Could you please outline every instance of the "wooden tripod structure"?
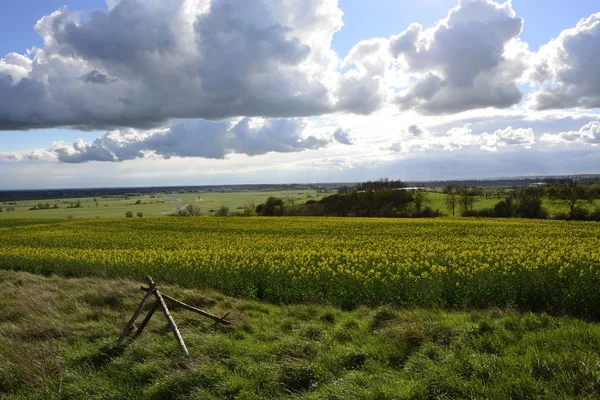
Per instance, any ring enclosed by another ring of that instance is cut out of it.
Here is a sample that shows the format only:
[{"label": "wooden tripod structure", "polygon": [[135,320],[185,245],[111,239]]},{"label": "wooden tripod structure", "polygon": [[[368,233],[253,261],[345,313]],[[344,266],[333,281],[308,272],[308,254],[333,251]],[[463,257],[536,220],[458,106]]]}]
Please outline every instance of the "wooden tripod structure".
[{"label": "wooden tripod structure", "polygon": [[147,276],[145,280],[149,287],[141,287],[140,290],[144,291],[145,295],[136,310],[119,336],[118,344],[121,345],[125,340],[136,328],[134,324],[137,319],[141,314],[147,302],[154,296],[155,300],[142,322],[133,335],[132,339],[138,338],[156,311],[159,309],[163,312],[168,324],[178,343],[180,350],[188,357],[189,353],[176,324],[168,309],[165,299],[183,308],[211,319],[218,323],[225,325],[230,325],[230,322],[224,319],[230,314],[228,313],[221,317],[216,316],[179,301],[160,292],[151,277]]}]

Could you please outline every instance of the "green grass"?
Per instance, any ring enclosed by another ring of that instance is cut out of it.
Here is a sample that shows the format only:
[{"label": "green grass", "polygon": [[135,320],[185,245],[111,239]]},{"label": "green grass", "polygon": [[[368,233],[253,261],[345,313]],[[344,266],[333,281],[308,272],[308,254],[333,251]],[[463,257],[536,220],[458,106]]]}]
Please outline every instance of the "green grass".
[{"label": "green grass", "polygon": [[[15,206],[4,203],[0,204],[4,211],[0,213],[0,218],[7,217],[67,218],[114,218],[125,217],[126,211],[132,211],[134,216],[141,211],[145,217],[162,216],[174,212],[177,207],[182,207],[188,204],[192,204],[198,207],[204,215],[210,215],[212,210],[217,210],[223,205],[229,207],[229,212],[239,211],[247,204],[253,203],[255,206],[266,201],[268,197],[273,196],[288,200],[292,200],[299,204],[311,199],[319,199],[323,195],[317,194],[316,190],[298,190],[296,191],[271,191],[253,192],[249,191],[224,193],[164,194],[158,194],[154,198],[149,195],[143,196],[133,196],[126,200],[121,197],[115,197],[105,198],[97,197],[98,206],[93,197],[83,198],[25,201],[19,201]],[[49,203],[51,207],[58,205],[59,209],[39,210],[29,210],[39,203]],[[69,208],[70,203],[75,203],[81,201],[81,208]],[[15,212],[6,212],[7,207],[15,207]],[[134,204],[140,199],[143,204]]]},{"label": "green grass", "polygon": [[435,310],[361,307],[351,312],[318,305],[282,306],[228,297],[213,291],[202,291],[159,285],[164,292],[218,314],[231,311],[232,327],[216,327],[209,321],[183,310],[171,309],[191,354],[188,360],[183,357],[160,315],[156,314],[143,336],[120,347],[114,346],[119,333],[142,296],[140,282],[94,278],[43,277],[22,272],[0,271],[0,398],[23,399],[343,399],[505,399],[596,398],[600,392],[600,326],[573,319],[495,309],[472,312],[446,312]]},{"label": "green grass", "polygon": [[[427,198],[427,202],[425,205],[430,207],[434,210],[439,210],[443,213],[451,215],[451,211],[449,211],[445,203],[446,196],[442,193],[436,192],[430,192]],[[473,204],[474,209],[478,210],[486,208],[493,208],[496,203],[503,199],[492,198],[494,199],[482,199],[477,201]],[[460,210],[457,204],[455,211],[455,216],[460,216]]]},{"label": "green grass", "polygon": [[[451,213],[447,208],[445,201],[446,195],[438,192],[430,192],[428,195],[428,202],[425,204],[435,210],[439,209],[443,213],[451,215]],[[565,215],[569,211],[568,207],[563,203],[544,198],[542,204],[545,209],[552,214],[564,213]],[[479,199],[474,203],[473,208],[475,210],[480,210],[488,208],[493,208],[499,202],[506,197],[493,197],[495,198],[483,199]],[[460,209],[457,205],[455,212],[455,216],[460,216]],[[600,207],[600,200],[595,200],[594,206]],[[584,206],[591,209],[593,205],[586,204],[583,202]]]}]

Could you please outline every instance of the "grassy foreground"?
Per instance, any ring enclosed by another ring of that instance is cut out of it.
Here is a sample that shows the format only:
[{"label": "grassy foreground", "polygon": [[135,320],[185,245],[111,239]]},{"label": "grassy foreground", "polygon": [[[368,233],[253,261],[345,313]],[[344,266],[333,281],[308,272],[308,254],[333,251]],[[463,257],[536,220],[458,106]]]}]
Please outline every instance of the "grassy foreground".
[{"label": "grassy foreground", "polygon": [[484,398],[489,399],[596,398],[600,390],[600,326],[573,319],[495,309],[482,312],[446,312],[431,310],[360,307],[350,312],[314,305],[279,306],[260,302],[231,298],[215,292],[164,286],[162,291],[217,313],[232,311],[233,327],[219,328],[183,310],[172,309],[192,356],[187,360],[182,357],[163,320],[155,317],[142,337],[120,349],[114,346],[118,334],[142,295],[138,290],[139,282],[119,279],[42,277],[23,272],[0,271],[0,398],[23,399],[268,399],[287,398],[328,399],[383,399]]}]

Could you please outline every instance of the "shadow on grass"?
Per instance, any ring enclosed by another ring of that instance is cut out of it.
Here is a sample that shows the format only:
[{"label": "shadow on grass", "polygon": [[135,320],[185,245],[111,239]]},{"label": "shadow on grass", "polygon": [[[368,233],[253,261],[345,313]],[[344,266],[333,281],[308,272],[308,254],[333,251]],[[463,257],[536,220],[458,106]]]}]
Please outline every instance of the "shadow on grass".
[{"label": "shadow on grass", "polygon": [[126,347],[125,345],[111,344],[106,344],[101,347],[95,352],[84,357],[79,360],[79,363],[84,364],[90,365],[95,369],[99,369],[105,366],[109,363],[114,359],[118,357],[125,351]]}]

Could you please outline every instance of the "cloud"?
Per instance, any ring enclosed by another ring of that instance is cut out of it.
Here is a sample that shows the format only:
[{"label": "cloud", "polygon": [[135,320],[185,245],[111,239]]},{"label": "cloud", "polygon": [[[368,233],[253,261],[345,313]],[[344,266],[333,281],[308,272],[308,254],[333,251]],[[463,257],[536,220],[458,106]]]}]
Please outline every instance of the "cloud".
[{"label": "cloud", "polygon": [[[465,125],[451,128],[445,133],[434,135],[427,131],[422,131],[420,135],[411,134],[412,138],[408,143],[404,143],[402,149],[408,147],[412,152],[435,151],[453,151],[465,148],[478,148],[482,150],[495,152],[502,148],[521,147],[528,149],[535,143],[535,137],[533,129],[529,128],[519,128],[515,129],[510,126],[490,133],[474,134],[470,125]],[[409,129],[415,131],[415,126],[411,126]]]},{"label": "cloud", "polygon": [[527,48],[518,38],[524,22],[515,16],[510,2],[499,4],[491,0],[461,0],[445,19],[427,30],[414,23],[405,31],[390,38],[369,38],[358,43],[341,59],[331,46],[333,36],[342,26],[342,13],[336,0],[307,0],[302,2],[287,0],[107,0],[107,8],[86,14],[76,13],[64,7],[39,20],[34,28],[43,40],[43,47],[30,49],[27,56],[10,53],[0,60],[0,130],[22,130],[52,127],[69,127],[82,130],[133,128],[146,129],[164,126],[172,119],[196,119],[219,120],[243,117],[287,118],[315,116],[337,113],[370,114],[393,102],[403,109],[413,109],[426,114],[445,114],[486,107],[506,108],[518,103],[523,96],[516,85],[530,57]]},{"label": "cloud", "polygon": [[504,129],[495,131],[492,135],[485,134],[481,135],[482,149],[491,151],[495,151],[500,148],[514,146],[519,146],[528,149],[535,143],[534,131],[530,128],[525,129],[523,128],[514,129],[510,126]]},{"label": "cloud", "polygon": [[337,82],[336,94],[338,99],[338,107],[357,114],[369,114],[383,106],[389,95],[389,86],[395,78],[394,74],[390,67],[393,60],[388,51],[388,40],[383,38],[375,38],[361,41],[355,45],[341,63],[342,68],[348,68],[348,71],[341,75]]},{"label": "cloud", "polygon": [[598,72],[600,68],[600,13],[597,13],[583,19],[573,28],[562,31],[559,36],[540,48],[535,58],[535,64],[530,73],[531,82],[542,85],[532,96],[531,106],[535,109],[540,110],[579,107],[587,109],[600,107],[600,76]]},{"label": "cloud", "polygon": [[523,27],[523,20],[516,17],[510,1],[502,4],[489,0],[461,0],[458,6],[451,10],[446,18],[430,29],[423,29],[419,24],[412,24],[407,30],[390,38],[389,49],[392,55],[405,63],[408,69],[417,80],[405,90],[396,96],[395,101],[403,110],[415,109],[424,114],[449,114],[473,109],[490,107],[507,108],[520,102],[523,96],[516,84],[528,66],[529,52],[526,45],[517,39]]},{"label": "cloud", "polygon": [[105,75],[95,70],[94,70],[82,76],[80,79],[87,83],[106,84],[110,83],[115,81],[115,79],[112,79]]},{"label": "cloud", "polygon": [[[308,0],[304,2],[265,0],[181,0],[159,1],[124,0],[109,2],[110,9],[91,12],[84,18],[64,7],[38,21],[34,29],[43,39],[44,47],[32,49],[28,57],[12,53],[0,60],[0,130],[18,130],[62,126],[84,129],[111,129],[121,127],[147,128],[159,126],[172,118],[218,120],[233,117],[290,117],[319,115],[336,111],[369,112],[379,106],[368,80],[342,78],[336,69],[339,63],[337,55],[331,48],[332,35],[342,27],[341,13],[336,0]],[[369,101],[357,102],[350,98],[356,94],[368,97]]]},{"label": "cloud", "polygon": [[580,128],[578,131],[570,131],[557,134],[544,134],[539,140],[552,143],[577,143],[586,144],[594,146],[600,146],[600,122],[597,121],[593,121]]},{"label": "cloud", "polygon": [[429,132],[425,129],[417,124],[414,124],[410,126],[409,125],[408,132],[415,137],[428,136]]},{"label": "cloud", "polygon": [[333,136],[334,140],[341,144],[347,145],[351,145],[355,144],[355,142],[354,138],[350,135],[350,130],[346,130],[341,128],[338,128],[333,134]]},{"label": "cloud", "polygon": [[393,153],[397,153],[404,152],[408,150],[403,144],[401,141],[396,141],[392,143],[387,147],[383,147],[382,150],[386,150],[389,151]]},{"label": "cloud", "polygon": [[225,121],[213,122],[200,120],[181,123],[167,129],[140,131],[132,129],[109,131],[89,144],[80,139],[71,144],[57,141],[51,149],[34,151],[24,154],[15,154],[7,156],[18,162],[25,158],[30,160],[57,161],[67,163],[83,163],[92,161],[107,162],[118,162],[148,157],[155,157],[167,159],[173,157],[188,157],[224,159],[227,154],[235,153],[253,156],[273,152],[286,153],[321,148],[328,144],[329,140],[304,135],[306,121],[302,119],[282,119],[266,120],[258,118],[244,118],[236,122]]},{"label": "cloud", "polygon": [[511,125],[514,129],[521,128],[527,129],[530,128],[535,132],[546,133],[560,133],[565,131],[576,130],[587,123],[600,120],[600,115],[591,113],[568,112],[545,114],[534,112],[528,110],[506,113],[498,113],[494,115],[486,113],[476,116],[471,116],[456,118],[447,118],[433,122],[425,120],[420,124],[431,132],[445,132],[458,125],[461,126],[468,125],[474,134],[482,134],[486,132],[495,131]]}]

